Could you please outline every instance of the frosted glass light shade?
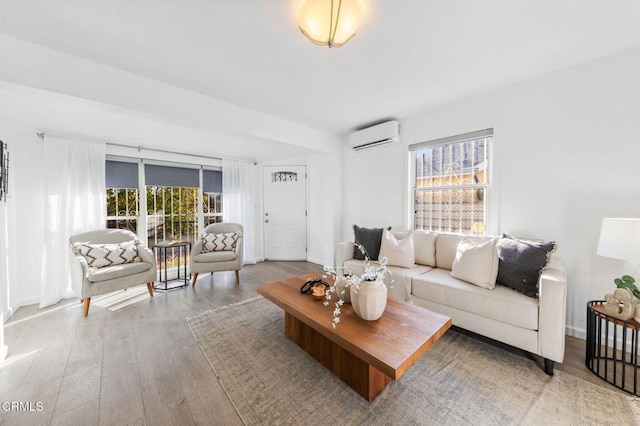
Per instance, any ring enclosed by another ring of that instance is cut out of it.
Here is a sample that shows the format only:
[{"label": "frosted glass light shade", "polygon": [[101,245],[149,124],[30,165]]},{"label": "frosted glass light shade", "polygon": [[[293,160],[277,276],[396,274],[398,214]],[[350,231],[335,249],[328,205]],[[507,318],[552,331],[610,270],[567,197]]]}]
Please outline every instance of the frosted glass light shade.
[{"label": "frosted glass light shade", "polygon": [[597,250],[597,254],[602,256],[634,262],[640,262],[640,219],[636,218],[603,218]]},{"label": "frosted glass light shade", "polygon": [[362,12],[361,6],[357,0],[307,0],[302,6],[298,18],[299,28],[306,37],[315,44],[331,47],[339,47],[346,43],[353,37],[360,23]]}]

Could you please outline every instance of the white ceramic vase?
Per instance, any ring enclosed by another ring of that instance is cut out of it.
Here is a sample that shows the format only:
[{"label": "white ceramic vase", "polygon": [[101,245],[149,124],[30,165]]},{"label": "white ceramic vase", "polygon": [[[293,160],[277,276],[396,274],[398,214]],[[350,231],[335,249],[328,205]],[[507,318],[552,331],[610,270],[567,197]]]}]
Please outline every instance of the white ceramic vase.
[{"label": "white ceramic vase", "polygon": [[382,281],[362,281],[359,285],[359,289],[356,290],[354,286],[351,287],[351,302],[354,312],[361,318],[365,320],[371,321],[379,319],[382,315],[386,307],[387,299],[387,288]]}]

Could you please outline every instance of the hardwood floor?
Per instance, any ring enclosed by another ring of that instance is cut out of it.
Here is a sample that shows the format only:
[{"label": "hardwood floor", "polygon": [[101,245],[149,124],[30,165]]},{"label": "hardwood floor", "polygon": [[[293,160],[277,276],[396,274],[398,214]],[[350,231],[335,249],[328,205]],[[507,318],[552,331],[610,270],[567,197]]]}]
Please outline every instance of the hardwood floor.
[{"label": "hardwood floor", "polygon": [[[185,318],[212,309],[256,296],[256,287],[262,284],[300,274],[318,275],[322,271],[320,266],[304,262],[265,262],[258,265],[245,266],[240,273],[240,285],[236,285],[234,272],[219,272],[214,275],[202,274],[196,286],[155,293],[151,300],[144,285],[92,299],[89,317],[83,317],[81,303],[76,299],[69,299],[41,311],[36,305],[20,308],[5,325],[5,339],[9,349],[9,356],[0,366],[0,393],[2,401],[25,401],[34,403],[34,411],[20,412],[0,410],[0,424],[49,425],[121,425],[126,424],[145,425],[242,424],[188,327]],[[43,411],[37,411],[36,402],[42,402]]]},{"label": "hardwood floor", "polygon": [[[242,424],[186,323],[185,318],[222,306],[256,296],[256,287],[262,284],[301,274],[319,275],[322,267],[306,262],[264,262],[257,265],[245,266],[240,273],[240,285],[236,285],[234,272],[201,275],[196,286],[156,293],[151,300],[144,285],[92,299],[89,317],[83,317],[81,303],[76,299],[69,299],[42,310],[35,305],[20,308],[5,325],[5,339],[9,349],[9,356],[0,366],[0,402],[13,401],[32,404],[23,406],[27,411],[0,411],[0,425],[119,425],[124,424],[143,425]],[[612,390],[616,390],[584,368],[584,340],[568,337],[565,361],[557,369]],[[527,357],[531,355],[506,347]]]}]

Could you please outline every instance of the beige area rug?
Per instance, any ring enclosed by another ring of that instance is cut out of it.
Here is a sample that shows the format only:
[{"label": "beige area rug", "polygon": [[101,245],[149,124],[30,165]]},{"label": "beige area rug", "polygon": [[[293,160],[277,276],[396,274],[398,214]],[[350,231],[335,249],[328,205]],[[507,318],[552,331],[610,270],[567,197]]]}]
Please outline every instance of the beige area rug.
[{"label": "beige area rug", "polygon": [[[283,311],[265,299],[260,297],[214,310],[187,320],[202,349],[225,390],[245,423],[251,425],[306,424],[331,425],[514,425],[636,425],[632,398],[602,388],[558,371],[550,378],[534,362],[450,330],[412,367],[397,381],[392,382],[372,403],[366,401],[296,345],[284,336]],[[327,308],[328,322],[332,312]]]}]

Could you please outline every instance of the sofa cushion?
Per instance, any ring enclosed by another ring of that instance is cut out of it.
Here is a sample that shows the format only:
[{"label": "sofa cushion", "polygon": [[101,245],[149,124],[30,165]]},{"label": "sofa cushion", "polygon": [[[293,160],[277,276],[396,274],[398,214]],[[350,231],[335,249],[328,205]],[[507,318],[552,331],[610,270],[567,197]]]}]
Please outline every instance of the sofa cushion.
[{"label": "sofa cushion", "polygon": [[456,256],[452,265],[451,276],[481,287],[489,289],[493,289],[495,286],[498,269],[497,239],[492,239],[480,244],[476,244],[466,237],[462,239],[457,248]]},{"label": "sofa cushion", "polygon": [[437,233],[432,231],[414,230],[415,262],[419,264],[434,267],[436,266],[436,245]]},{"label": "sofa cushion", "polygon": [[411,296],[410,298],[411,290],[412,278],[426,272],[434,268],[423,265],[415,265],[415,267],[411,269],[396,267],[388,267],[390,274],[389,282],[393,281],[391,285],[392,285],[388,292],[389,296],[402,300],[406,302],[411,302]]},{"label": "sofa cushion", "polygon": [[83,256],[87,262],[88,266],[95,268],[100,268],[130,263],[138,262],[142,261],[138,258],[137,241],[129,241],[125,242],[112,244],[100,244],[78,243],[74,245],[75,250]]},{"label": "sofa cushion", "polygon": [[511,288],[530,297],[538,297],[538,283],[541,272],[547,263],[550,255],[556,247],[555,242],[540,242],[526,241],[515,239],[505,234],[498,242],[499,267],[498,272],[497,283]]},{"label": "sofa cushion", "polygon": [[192,257],[193,262],[202,263],[222,262],[227,261],[233,261],[238,257],[234,251],[211,251],[213,252],[201,253],[196,255]]},{"label": "sofa cushion", "polygon": [[[363,246],[370,260],[378,260],[381,243],[383,228],[368,228],[360,227],[354,224],[353,226],[354,230],[354,241]],[[353,259],[364,260],[365,258],[365,254],[361,252],[357,245],[354,245]]]},{"label": "sofa cushion", "polygon": [[452,269],[452,265],[456,255],[458,245],[463,238],[467,238],[475,244],[480,244],[496,237],[480,236],[470,236],[458,234],[444,233],[437,233],[435,254],[436,262],[436,267],[450,270]]},{"label": "sofa cushion", "polygon": [[453,262],[455,258],[458,245],[465,236],[454,234],[439,233],[436,240],[435,258],[436,262],[436,267],[439,268],[451,270]]},{"label": "sofa cushion", "polygon": [[534,330],[538,330],[538,304],[536,300],[503,286],[497,286],[492,290],[485,289],[455,278],[451,277],[449,270],[439,269],[434,269],[413,278],[412,283],[412,292],[413,296],[456,308],[519,327]]},{"label": "sofa cushion", "polygon": [[150,269],[152,265],[150,263],[142,262],[137,262],[135,263],[130,263],[113,266],[104,267],[92,270],[89,274],[87,278],[89,282],[96,283],[120,278],[144,272]]},{"label": "sofa cushion", "polygon": [[407,268],[415,268],[415,251],[414,246],[413,233],[409,232],[404,238],[398,240],[389,230],[384,229],[380,248],[379,259],[386,257],[388,266],[395,266]]},{"label": "sofa cushion", "polygon": [[[409,302],[410,300],[412,277],[420,275],[433,269],[434,268],[422,265],[415,265],[415,267],[410,269],[406,268],[392,266],[388,267],[389,274],[385,276],[385,284],[393,286],[388,290],[388,295],[397,299]],[[344,262],[346,271],[359,275],[363,273],[365,261],[352,259]]]},{"label": "sofa cushion", "polygon": [[234,251],[239,237],[239,233],[204,233],[202,240],[202,252],[204,253],[218,251]]}]

